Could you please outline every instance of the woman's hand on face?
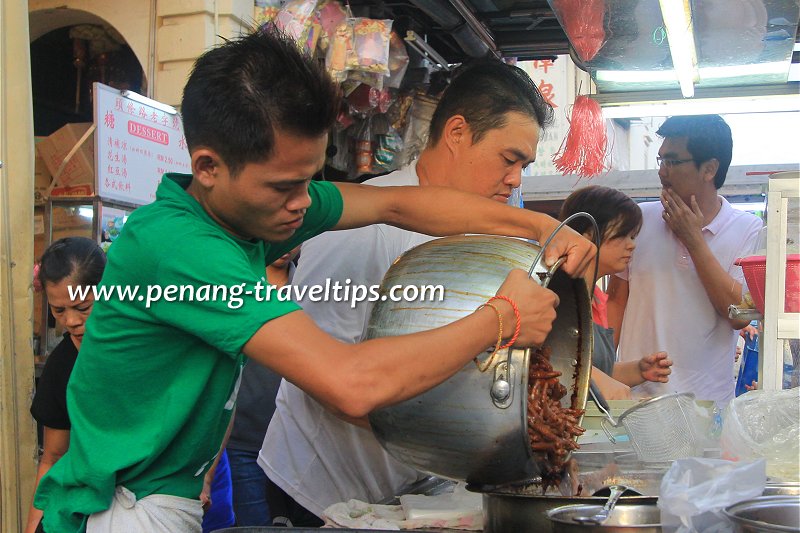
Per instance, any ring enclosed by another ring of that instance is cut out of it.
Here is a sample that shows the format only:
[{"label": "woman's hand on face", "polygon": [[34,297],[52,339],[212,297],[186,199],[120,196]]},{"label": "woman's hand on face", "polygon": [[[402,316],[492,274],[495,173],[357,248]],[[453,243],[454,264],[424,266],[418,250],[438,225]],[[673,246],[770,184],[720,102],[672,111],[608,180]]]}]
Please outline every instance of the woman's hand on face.
[{"label": "woman's hand on face", "polygon": [[666,352],[656,352],[640,359],[639,364],[639,368],[643,379],[648,381],[665,383],[669,381],[669,376],[671,373],[671,367],[673,363]]}]

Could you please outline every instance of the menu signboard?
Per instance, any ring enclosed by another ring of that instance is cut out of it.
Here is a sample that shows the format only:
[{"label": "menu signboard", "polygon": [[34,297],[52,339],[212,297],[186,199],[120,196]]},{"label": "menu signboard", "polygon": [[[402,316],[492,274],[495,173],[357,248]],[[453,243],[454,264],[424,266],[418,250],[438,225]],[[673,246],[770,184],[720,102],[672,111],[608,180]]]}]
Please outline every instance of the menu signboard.
[{"label": "menu signboard", "polygon": [[568,69],[571,65],[568,56],[558,56],[555,60],[547,59],[520,62],[516,65],[526,71],[537,86],[544,99],[554,108],[554,119],[552,124],[545,128],[540,137],[538,144],[536,161],[526,169],[525,175],[536,176],[561,174],[554,166],[553,157],[559,150],[569,130],[569,125],[567,113],[570,103],[568,99]]},{"label": "menu signboard", "polygon": [[100,197],[139,205],[148,204],[154,200],[157,187],[166,172],[191,173],[190,159],[179,114],[168,106],[129,91],[121,91],[99,83],[94,83],[94,110],[97,193]]}]

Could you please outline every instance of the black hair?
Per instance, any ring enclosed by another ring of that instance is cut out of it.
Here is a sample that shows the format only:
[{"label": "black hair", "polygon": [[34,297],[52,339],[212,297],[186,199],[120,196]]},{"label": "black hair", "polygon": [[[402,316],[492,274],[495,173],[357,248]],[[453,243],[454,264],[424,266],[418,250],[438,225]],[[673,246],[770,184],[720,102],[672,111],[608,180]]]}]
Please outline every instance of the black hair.
[{"label": "black hair", "polygon": [[505,127],[508,112],[517,112],[534,118],[542,130],[552,122],[554,113],[550,104],[546,102],[536,85],[522,69],[497,60],[484,59],[463,66],[456,73],[453,80],[445,90],[433,114],[430,125],[429,139],[430,145],[436,145],[440,139],[446,122],[452,116],[463,115],[472,133],[472,144],[478,143],[488,131]]},{"label": "black hair", "polygon": [[712,159],[717,159],[719,166],[714,178],[715,189],[720,189],[725,181],[732,157],[732,148],[733,144],[731,130],[728,124],[718,115],[696,115],[694,116],[674,116],[667,119],[655,133],[663,138],[673,138],[686,137],[688,150],[692,156],[695,166],[699,169],[701,164]]},{"label": "black hair", "polygon": [[86,286],[96,285],[100,282],[106,263],[106,256],[102,249],[94,240],[83,237],[66,237],[53,242],[45,251],[41,257],[38,277],[42,288],[46,288],[47,283],[56,284],[65,279],[72,278],[76,285]]},{"label": "black hair", "polygon": [[292,39],[274,29],[265,28],[225,43],[203,54],[196,62],[184,89],[181,107],[185,136],[190,152],[199,147],[206,147],[218,152],[234,178],[247,163],[268,161],[273,152],[276,132],[283,131],[308,138],[322,136],[332,127],[339,110],[340,97],[338,88],[320,64],[302,53]]},{"label": "black hair", "polygon": [[[599,229],[601,242],[605,240],[625,236],[631,233],[638,234],[642,224],[642,215],[640,207],[632,199],[622,192],[613,188],[591,185],[572,192],[563,202],[559,215],[559,220],[564,220],[571,215],[578,212],[586,212],[594,217]],[[567,224],[578,233],[590,232],[592,239],[594,231],[591,223],[586,217],[577,217]]]}]

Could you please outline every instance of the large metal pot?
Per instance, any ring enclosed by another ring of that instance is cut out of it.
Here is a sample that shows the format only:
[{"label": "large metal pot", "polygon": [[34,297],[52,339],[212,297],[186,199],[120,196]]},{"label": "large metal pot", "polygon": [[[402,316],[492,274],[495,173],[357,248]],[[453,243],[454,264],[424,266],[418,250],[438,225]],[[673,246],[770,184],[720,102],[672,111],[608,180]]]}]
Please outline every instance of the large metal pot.
[{"label": "large metal pot", "polygon": [[552,524],[552,533],[662,533],[660,522],[660,509],[655,505],[633,505],[625,503],[616,505],[608,518],[600,524],[574,522],[575,517],[593,516],[602,509],[602,505],[569,505],[551,510],[546,513]]},{"label": "large metal pot", "polygon": [[[546,514],[550,510],[567,505],[580,504],[604,506],[609,497],[572,497],[540,494],[541,487],[530,487],[529,491],[516,491],[512,489],[497,489],[493,491],[483,493],[484,525],[484,533],[516,533],[526,531],[549,531],[552,526]],[[619,505],[648,505],[655,506],[657,502],[657,496],[621,496]]]},{"label": "large metal pot", "polygon": [[[504,350],[487,372],[480,372],[471,361],[454,376],[428,392],[400,404],[375,411],[369,417],[375,435],[387,451],[401,461],[425,472],[478,485],[497,485],[536,478],[547,466],[545,456],[531,451],[526,423],[529,350]],[[406,302],[378,301],[373,310],[368,329],[368,338],[414,333],[448,324],[469,314],[495,294],[512,268],[530,269],[540,250],[539,246],[517,239],[488,236],[460,236],[434,240],[408,251],[386,272],[381,289],[383,295],[394,285],[444,285],[444,302]],[[557,270],[548,284],[560,297],[556,320],[545,344],[550,347],[552,367],[562,373],[560,380],[569,392],[561,402],[566,407],[574,394],[576,407],[585,407],[591,363],[591,312],[588,292],[583,280],[570,278]],[[546,268],[537,265],[533,278],[538,281],[546,276]]]},{"label": "large metal pot", "polygon": [[775,496],[779,495],[794,496],[800,496],[800,482],[769,482],[768,480],[763,493],[764,496]]},{"label": "large metal pot", "polygon": [[775,495],[773,496],[761,496],[732,505],[723,510],[726,517],[733,523],[736,533],[787,533],[800,531],[800,496]]}]

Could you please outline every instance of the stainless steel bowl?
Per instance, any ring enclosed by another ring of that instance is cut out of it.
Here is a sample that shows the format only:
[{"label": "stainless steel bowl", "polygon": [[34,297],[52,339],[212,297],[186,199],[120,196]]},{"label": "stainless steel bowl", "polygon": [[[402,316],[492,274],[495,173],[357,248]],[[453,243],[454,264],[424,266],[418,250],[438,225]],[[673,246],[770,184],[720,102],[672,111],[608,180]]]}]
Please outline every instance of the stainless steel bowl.
[{"label": "stainless steel bowl", "polygon": [[775,495],[771,496],[763,496],[744,501],[728,507],[723,511],[726,517],[733,523],[735,531],[739,533],[784,533],[800,531],[800,496]]},{"label": "stainless steel bowl", "polygon": [[[553,495],[541,495],[541,487],[532,487],[531,491],[527,493],[514,491],[510,489],[499,489],[483,494],[484,528],[484,533],[517,533],[525,531],[550,531],[551,523],[546,513],[552,509],[575,504],[603,506],[609,497],[573,497]],[[618,505],[646,505],[655,506],[657,502],[657,497],[649,496],[622,496]]]},{"label": "stainless steel bowl", "polygon": [[593,531],[607,533],[661,533],[662,529],[660,523],[660,510],[655,504],[649,505],[632,505],[625,503],[618,503],[606,520],[601,524],[575,522],[573,518],[593,516],[602,509],[604,505],[569,505],[550,510],[546,513],[552,525],[552,533],[585,533]]},{"label": "stainless steel bowl", "polygon": [[[375,411],[369,417],[375,435],[387,451],[401,461],[425,472],[478,485],[497,485],[536,478],[547,467],[545,454],[534,453],[530,448],[526,419],[529,350],[504,350],[494,365],[487,372],[480,372],[471,361],[451,378],[428,392],[400,404]],[[440,302],[407,302],[378,301],[373,309],[368,328],[368,338],[414,333],[451,323],[469,314],[495,294],[510,270],[516,268],[528,270],[535,260],[540,248],[523,240],[489,236],[461,236],[434,240],[414,248],[402,256],[385,275],[381,291],[396,285],[444,285],[446,298]],[[578,408],[585,407],[591,363],[591,312],[588,292],[583,280],[570,278],[558,270],[548,285],[561,298],[556,320],[545,344],[552,349],[551,360],[554,368],[562,373],[560,381],[569,391],[561,403],[568,406],[573,394]],[[537,266],[533,277],[538,281],[545,268]]]}]

